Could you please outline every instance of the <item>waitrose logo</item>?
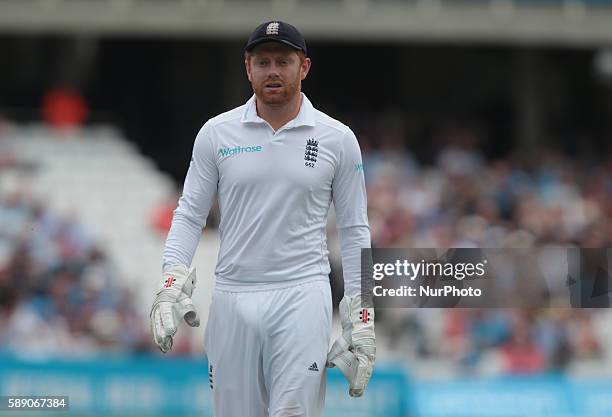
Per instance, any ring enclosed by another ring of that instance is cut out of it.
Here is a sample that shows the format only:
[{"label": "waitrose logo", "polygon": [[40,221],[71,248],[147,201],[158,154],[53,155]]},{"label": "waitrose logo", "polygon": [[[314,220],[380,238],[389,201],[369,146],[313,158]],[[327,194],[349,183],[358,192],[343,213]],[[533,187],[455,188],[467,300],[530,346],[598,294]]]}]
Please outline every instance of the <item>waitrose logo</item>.
[{"label": "waitrose logo", "polygon": [[260,145],[256,145],[254,146],[250,146],[244,147],[238,146],[231,148],[220,148],[218,153],[222,157],[226,157],[239,154],[246,153],[250,153],[261,152],[264,146]]}]

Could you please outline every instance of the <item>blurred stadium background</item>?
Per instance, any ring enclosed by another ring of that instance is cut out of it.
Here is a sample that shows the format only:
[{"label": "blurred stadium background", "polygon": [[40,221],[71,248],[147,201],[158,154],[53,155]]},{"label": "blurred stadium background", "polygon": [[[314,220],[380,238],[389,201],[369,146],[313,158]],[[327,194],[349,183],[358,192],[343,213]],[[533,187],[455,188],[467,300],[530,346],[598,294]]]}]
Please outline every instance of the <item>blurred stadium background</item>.
[{"label": "blurred stadium background", "polygon": [[[72,416],[212,416],[201,330],[183,329],[172,353],[162,358],[150,341],[147,313],[159,280],[163,245],[190,157],[194,136],[206,119],[246,101],[251,92],[243,70],[242,46],[257,23],[274,18],[290,21],[303,30],[314,65],[303,89],[317,107],[350,125],[357,134],[364,155],[373,243],[379,247],[531,247],[549,245],[612,247],[612,2],[608,0],[269,0],[0,0],[0,395],[70,395]],[[330,372],[326,416],[437,417],[612,417],[612,315],[608,309],[471,310],[397,309],[377,312],[378,366],[365,398],[350,402],[339,373]],[[194,263],[201,277],[195,300],[205,323],[217,249],[216,212],[212,212]],[[339,253],[332,219],[330,243],[335,301],[342,295]]]}]

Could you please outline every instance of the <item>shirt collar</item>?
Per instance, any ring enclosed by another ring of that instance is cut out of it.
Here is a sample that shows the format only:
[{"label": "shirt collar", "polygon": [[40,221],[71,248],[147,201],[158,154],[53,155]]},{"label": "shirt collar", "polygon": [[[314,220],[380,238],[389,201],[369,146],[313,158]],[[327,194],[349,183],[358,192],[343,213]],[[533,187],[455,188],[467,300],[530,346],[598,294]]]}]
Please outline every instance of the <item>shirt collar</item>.
[{"label": "shirt collar", "polygon": [[[283,128],[290,128],[302,126],[315,126],[315,111],[312,104],[303,92],[301,93],[302,101],[298,115],[287,123]],[[254,94],[246,103],[245,109],[241,119],[241,123],[265,123],[265,121],[257,115],[256,104],[256,98]]]}]

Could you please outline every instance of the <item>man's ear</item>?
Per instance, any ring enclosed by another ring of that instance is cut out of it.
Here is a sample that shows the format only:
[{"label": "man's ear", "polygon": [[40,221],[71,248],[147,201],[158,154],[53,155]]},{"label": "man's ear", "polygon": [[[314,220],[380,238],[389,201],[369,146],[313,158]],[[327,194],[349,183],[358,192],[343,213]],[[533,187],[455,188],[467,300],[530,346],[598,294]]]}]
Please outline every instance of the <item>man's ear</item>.
[{"label": "man's ear", "polygon": [[251,69],[250,65],[250,61],[249,57],[245,57],[245,62],[244,60],[245,66],[245,68],[248,80],[251,82],[252,82]]},{"label": "man's ear", "polygon": [[304,80],[307,76],[310,70],[311,66],[311,61],[309,57],[305,58],[301,64],[300,72],[301,78],[301,80]]}]

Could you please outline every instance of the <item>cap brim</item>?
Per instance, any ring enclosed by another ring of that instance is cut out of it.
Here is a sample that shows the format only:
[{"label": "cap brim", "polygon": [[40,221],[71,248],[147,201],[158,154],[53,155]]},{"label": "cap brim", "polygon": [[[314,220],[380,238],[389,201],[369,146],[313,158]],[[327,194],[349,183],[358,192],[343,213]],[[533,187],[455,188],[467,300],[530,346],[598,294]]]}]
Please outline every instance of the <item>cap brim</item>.
[{"label": "cap brim", "polygon": [[287,40],[276,38],[278,37],[265,37],[267,38],[262,38],[252,42],[245,47],[245,51],[250,51],[256,46],[263,43],[268,42],[276,42],[285,44],[297,50],[300,50],[304,52],[302,48],[291,42]]}]

